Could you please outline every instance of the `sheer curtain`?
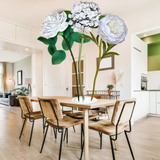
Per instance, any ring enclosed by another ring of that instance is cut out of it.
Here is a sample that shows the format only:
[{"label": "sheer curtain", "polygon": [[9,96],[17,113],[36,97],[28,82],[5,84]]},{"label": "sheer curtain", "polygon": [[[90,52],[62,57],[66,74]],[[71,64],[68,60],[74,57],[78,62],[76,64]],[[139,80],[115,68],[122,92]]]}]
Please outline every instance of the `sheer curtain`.
[{"label": "sheer curtain", "polygon": [[6,62],[2,62],[2,70],[3,68],[2,75],[2,88],[3,92],[7,92],[7,87],[6,78],[7,78],[6,75],[7,77],[6,72]]}]

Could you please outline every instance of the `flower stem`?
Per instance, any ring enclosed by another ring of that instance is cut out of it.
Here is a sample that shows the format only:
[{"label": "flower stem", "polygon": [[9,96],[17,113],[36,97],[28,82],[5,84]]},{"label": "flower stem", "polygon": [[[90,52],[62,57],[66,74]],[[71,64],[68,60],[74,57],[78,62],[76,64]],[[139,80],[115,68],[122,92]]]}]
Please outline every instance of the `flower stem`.
[{"label": "flower stem", "polygon": [[82,84],[81,71],[81,60],[82,48],[84,40],[84,38],[82,38],[81,43],[80,51],[79,56],[79,62],[78,66],[79,74],[79,80],[81,92],[83,100],[83,102],[85,98],[84,97],[83,89]]},{"label": "flower stem", "polygon": [[73,53],[69,44],[66,38],[63,36],[64,40],[65,40],[68,47],[70,51],[74,65],[74,67],[76,75],[76,86],[77,90],[78,102],[79,100],[79,96],[78,83],[78,78],[77,69],[75,61],[73,54]]},{"label": "flower stem", "polygon": [[99,47],[99,59],[97,68],[96,73],[94,79],[93,89],[92,93],[91,102],[93,99],[95,90],[95,86],[98,73],[100,65],[101,59],[101,51],[102,43],[102,39],[101,39]]}]

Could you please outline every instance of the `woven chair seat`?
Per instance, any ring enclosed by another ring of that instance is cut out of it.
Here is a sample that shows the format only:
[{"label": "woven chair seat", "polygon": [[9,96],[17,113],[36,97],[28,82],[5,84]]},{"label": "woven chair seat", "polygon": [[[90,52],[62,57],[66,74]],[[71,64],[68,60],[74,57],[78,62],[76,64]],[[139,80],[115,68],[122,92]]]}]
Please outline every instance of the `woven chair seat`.
[{"label": "woven chair seat", "polygon": [[[59,120],[59,129],[63,129],[71,127],[76,125],[84,123],[83,122],[83,120],[76,119],[66,116],[64,116],[62,120]],[[58,128],[57,124],[57,120],[49,119],[48,120],[47,118],[46,123],[55,128]]]},{"label": "woven chair seat", "polygon": [[[111,121],[107,120],[99,120],[98,122],[94,123],[89,123],[89,129],[90,129],[103,133],[107,135],[115,135],[116,131],[116,126],[111,123]],[[128,125],[124,124],[119,124],[118,127],[118,134],[122,132],[126,129]]]},{"label": "woven chair seat", "polygon": [[[83,119],[84,117],[84,113],[82,112],[78,112],[76,113],[71,113],[67,114],[67,116],[77,119]],[[92,119],[98,118],[98,115],[96,114],[94,115],[89,115],[88,118],[89,119],[91,120]]]}]

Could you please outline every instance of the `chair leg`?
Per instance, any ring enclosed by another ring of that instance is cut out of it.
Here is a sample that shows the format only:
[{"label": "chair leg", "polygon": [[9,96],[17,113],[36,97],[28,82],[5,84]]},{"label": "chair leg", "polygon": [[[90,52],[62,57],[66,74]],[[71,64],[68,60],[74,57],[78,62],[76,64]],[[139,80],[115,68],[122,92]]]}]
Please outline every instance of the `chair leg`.
[{"label": "chair leg", "polygon": [[65,130],[63,141],[65,141],[66,133],[67,135],[67,127]]},{"label": "chair leg", "polygon": [[102,149],[102,135],[104,134],[100,133],[100,149]]},{"label": "chair leg", "polygon": [[30,146],[32,138],[32,136],[34,125],[35,120],[33,120],[32,125],[32,127],[30,137],[29,146]]},{"label": "chair leg", "polygon": [[112,153],[113,160],[115,160],[114,150],[113,145],[112,139],[110,135],[109,138],[110,136],[110,141]]},{"label": "chair leg", "polygon": [[43,116],[43,135],[45,131],[45,118]]},{"label": "chair leg", "polygon": [[84,141],[83,141],[81,149],[81,153],[80,160],[82,160],[83,153],[84,147]]},{"label": "chair leg", "polygon": [[57,129],[55,128],[53,128],[53,132],[54,132],[55,139],[57,139]]},{"label": "chair leg", "polygon": [[62,128],[61,137],[60,147],[59,154],[59,160],[61,159],[61,152],[62,148],[63,136],[63,130]]},{"label": "chair leg", "polygon": [[73,128],[74,132],[76,132],[74,125]]},{"label": "chair leg", "polygon": [[66,143],[68,143],[68,129],[67,127],[67,132]]},{"label": "chair leg", "polygon": [[83,137],[83,124],[81,124],[81,149],[82,149]]},{"label": "chair leg", "polygon": [[124,130],[125,134],[128,144],[130,150],[133,160],[135,160],[133,152],[129,141],[128,136],[126,130],[125,132]]},{"label": "chair leg", "polygon": [[42,144],[40,153],[42,153],[43,148],[46,137],[48,131],[49,125],[47,125],[46,131],[43,139],[43,143]]},{"label": "chair leg", "polygon": [[26,117],[23,123],[23,124],[19,138],[20,140],[21,138],[21,136],[23,132],[24,126],[26,121]]}]

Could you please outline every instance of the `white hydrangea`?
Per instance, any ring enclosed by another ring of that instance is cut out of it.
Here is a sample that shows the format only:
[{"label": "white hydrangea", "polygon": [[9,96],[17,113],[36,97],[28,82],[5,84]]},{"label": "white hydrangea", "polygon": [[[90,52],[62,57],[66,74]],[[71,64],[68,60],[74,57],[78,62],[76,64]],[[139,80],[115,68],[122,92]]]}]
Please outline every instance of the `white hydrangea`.
[{"label": "white hydrangea", "polygon": [[44,22],[41,27],[42,27],[42,29],[41,34],[45,35],[49,38],[54,37],[56,36],[58,32],[63,32],[68,26],[68,22],[66,22],[67,18],[67,16],[65,12],[60,13],[60,14],[56,12],[57,13],[55,13],[52,15],[45,16],[47,17],[45,18]]},{"label": "white hydrangea", "polygon": [[99,16],[101,15],[101,12],[99,7],[98,4],[97,4],[93,2],[76,2],[74,5],[72,11],[71,9],[71,14],[69,14],[70,21],[69,22],[70,25],[73,25],[73,28],[76,33],[79,29],[80,29],[86,33],[90,32],[91,30],[92,32],[91,26],[93,26],[97,27],[98,25]]},{"label": "white hydrangea", "polygon": [[117,44],[122,43],[125,39],[126,34],[127,36],[128,30],[123,20],[117,16],[115,15],[109,14],[111,15],[107,15],[99,21],[98,28],[98,35],[106,42],[110,44]]}]

